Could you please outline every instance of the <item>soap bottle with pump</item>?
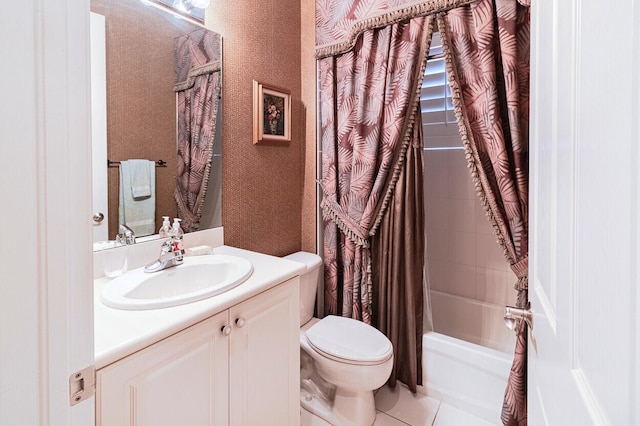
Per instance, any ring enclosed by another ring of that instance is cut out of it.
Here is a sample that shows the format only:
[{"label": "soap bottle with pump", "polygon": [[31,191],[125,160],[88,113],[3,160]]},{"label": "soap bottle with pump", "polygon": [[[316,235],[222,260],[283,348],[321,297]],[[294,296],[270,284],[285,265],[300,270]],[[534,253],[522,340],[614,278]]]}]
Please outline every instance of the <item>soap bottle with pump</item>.
[{"label": "soap bottle with pump", "polygon": [[183,239],[184,233],[181,227],[180,228],[180,223],[181,219],[179,218],[174,218],[173,226],[172,227],[170,233],[170,237],[174,238],[174,239],[178,240],[178,243],[177,250],[181,250],[184,248],[183,245]]},{"label": "soap bottle with pump", "polygon": [[165,238],[170,236],[171,232],[171,227],[169,219],[169,216],[163,216],[163,222],[161,227],[159,230],[159,237],[161,238]]}]

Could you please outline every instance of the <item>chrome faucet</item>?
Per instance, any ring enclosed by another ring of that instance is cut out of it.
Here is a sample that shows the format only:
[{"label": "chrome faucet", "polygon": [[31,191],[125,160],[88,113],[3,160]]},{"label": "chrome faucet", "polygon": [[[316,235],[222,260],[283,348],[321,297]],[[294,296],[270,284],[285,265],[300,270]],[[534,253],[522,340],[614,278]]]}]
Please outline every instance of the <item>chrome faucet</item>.
[{"label": "chrome faucet", "polygon": [[184,260],[184,249],[182,249],[182,240],[179,238],[171,237],[162,244],[160,255],[158,259],[144,266],[144,272],[156,272],[175,266],[182,264]]},{"label": "chrome faucet", "polygon": [[125,224],[119,224],[119,233],[116,237],[116,241],[124,245],[128,245],[135,244],[136,239],[135,238],[135,234],[133,230]]}]

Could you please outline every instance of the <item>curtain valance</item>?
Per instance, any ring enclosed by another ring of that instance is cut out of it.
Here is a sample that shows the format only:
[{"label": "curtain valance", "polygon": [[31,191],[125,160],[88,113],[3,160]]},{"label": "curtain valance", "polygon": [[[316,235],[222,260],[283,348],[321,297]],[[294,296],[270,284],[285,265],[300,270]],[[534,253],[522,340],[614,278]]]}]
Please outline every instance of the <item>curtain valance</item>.
[{"label": "curtain valance", "polygon": [[[350,1],[322,0],[316,0],[316,58],[320,59],[325,57],[337,55],[352,49],[359,35],[366,30],[388,26],[410,18],[439,13],[450,9],[469,4],[478,0],[354,0]],[[522,6],[530,6],[530,0],[517,0]]]},{"label": "curtain valance", "polygon": [[316,55],[318,59],[343,53],[352,49],[359,35],[366,30],[385,27],[411,18],[433,14],[471,3],[478,0],[357,0],[347,1],[325,0],[316,0]]},{"label": "curtain valance", "polygon": [[198,29],[186,35],[180,36],[175,39],[175,64],[176,82],[174,88],[175,92],[186,90],[193,87],[196,77],[203,75],[210,74],[221,70],[221,61],[220,54],[221,36],[214,32],[203,29]]}]

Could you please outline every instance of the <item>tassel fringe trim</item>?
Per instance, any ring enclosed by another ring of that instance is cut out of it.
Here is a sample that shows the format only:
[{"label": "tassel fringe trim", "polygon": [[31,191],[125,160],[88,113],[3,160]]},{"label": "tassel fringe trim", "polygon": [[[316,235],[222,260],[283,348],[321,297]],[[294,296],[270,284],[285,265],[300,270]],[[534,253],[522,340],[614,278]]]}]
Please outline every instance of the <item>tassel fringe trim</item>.
[{"label": "tassel fringe trim", "polygon": [[351,241],[358,246],[369,249],[371,243],[365,238],[361,236],[349,226],[331,206],[324,199],[321,203],[321,208],[324,220],[330,220],[335,223],[339,230]]}]

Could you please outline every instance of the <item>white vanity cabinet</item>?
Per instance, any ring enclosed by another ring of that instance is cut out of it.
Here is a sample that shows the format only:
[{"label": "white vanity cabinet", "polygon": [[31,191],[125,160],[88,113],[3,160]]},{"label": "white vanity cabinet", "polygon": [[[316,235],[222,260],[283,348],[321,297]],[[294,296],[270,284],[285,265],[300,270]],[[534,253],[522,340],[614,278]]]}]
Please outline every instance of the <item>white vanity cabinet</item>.
[{"label": "white vanity cabinet", "polygon": [[96,424],[100,426],[172,426],[181,425],[200,426],[219,425],[248,426],[299,425],[299,278],[295,277],[150,346],[97,371],[97,387]]}]

